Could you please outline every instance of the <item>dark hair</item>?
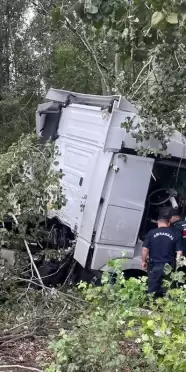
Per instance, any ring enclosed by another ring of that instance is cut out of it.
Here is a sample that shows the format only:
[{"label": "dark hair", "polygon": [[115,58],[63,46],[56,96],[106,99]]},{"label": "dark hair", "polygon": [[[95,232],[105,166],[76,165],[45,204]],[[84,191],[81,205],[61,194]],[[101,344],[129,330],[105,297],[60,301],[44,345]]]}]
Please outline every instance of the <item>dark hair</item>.
[{"label": "dark hair", "polygon": [[173,208],[171,212],[171,216],[170,217],[176,216],[180,217],[181,216],[181,212],[180,212],[179,208]]},{"label": "dark hair", "polygon": [[156,220],[163,220],[167,222],[169,222],[170,216],[171,218],[170,208],[164,207],[160,209],[159,212],[158,219]]},{"label": "dark hair", "polygon": [[167,218],[159,216],[157,220],[159,223],[161,221],[168,224],[169,223],[169,219],[166,217]]}]

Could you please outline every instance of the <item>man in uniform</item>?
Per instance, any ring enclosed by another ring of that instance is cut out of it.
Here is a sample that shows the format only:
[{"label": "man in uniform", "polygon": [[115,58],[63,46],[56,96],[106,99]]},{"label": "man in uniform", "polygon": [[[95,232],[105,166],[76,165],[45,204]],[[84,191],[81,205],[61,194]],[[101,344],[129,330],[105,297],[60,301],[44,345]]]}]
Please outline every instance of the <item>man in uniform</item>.
[{"label": "man in uniform", "polygon": [[177,230],[170,226],[170,216],[162,212],[159,216],[157,221],[158,227],[152,230],[148,233],[143,246],[142,251],[142,268],[147,271],[147,264],[149,258],[148,283],[148,293],[154,293],[157,297],[163,295],[164,291],[162,287],[162,281],[164,277],[164,269],[166,264],[169,264],[174,270],[176,266],[176,257],[182,256],[182,252],[183,250],[181,233]]},{"label": "man in uniform", "polygon": [[180,231],[181,235],[182,235],[183,243],[183,255],[186,256],[186,221],[181,219],[181,214],[179,210],[179,209],[175,208],[177,209],[172,209],[171,214],[170,222],[172,227],[173,227]]}]

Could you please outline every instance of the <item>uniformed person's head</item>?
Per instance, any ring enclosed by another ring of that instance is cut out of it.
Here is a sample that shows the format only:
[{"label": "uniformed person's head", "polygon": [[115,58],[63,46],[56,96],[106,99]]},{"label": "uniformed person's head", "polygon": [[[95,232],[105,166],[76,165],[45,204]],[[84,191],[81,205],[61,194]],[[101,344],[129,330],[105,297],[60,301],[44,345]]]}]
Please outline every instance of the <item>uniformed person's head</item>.
[{"label": "uniformed person's head", "polygon": [[170,225],[170,212],[166,210],[163,209],[159,211],[158,220],[157,218],[157,223],[158,227],[169,227]]},{"label": "uniformed person's head", "polygon": [[171,224],[179,220],[180,220],[181,216],[181,212],[180,212],[179,208],[174,208],[171,210],[170,221]]}]

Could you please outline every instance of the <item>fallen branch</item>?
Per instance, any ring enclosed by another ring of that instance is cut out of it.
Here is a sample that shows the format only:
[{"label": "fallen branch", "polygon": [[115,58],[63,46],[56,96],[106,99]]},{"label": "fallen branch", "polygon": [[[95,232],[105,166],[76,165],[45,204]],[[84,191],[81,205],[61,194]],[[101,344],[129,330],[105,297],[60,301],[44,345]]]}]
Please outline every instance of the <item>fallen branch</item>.
[{"label": "fallen branch", "polygon": [[24,243],[30,259],[31,263],[31,264],[34,268],[40,283],[43,290],[45,290],[45,286],[44,285],[41,277],[37,268],[35,264],[30,250],[28,244],[26,240],[24,240]]},{"label": "fallen branch", "polygon": [[63,288],[66,284],[68,281],[70,277],[73,272],[76,265],[76,261],[75,261],[72,266],[70,271],[69,272],[69,273],[66,278],[62,287]]},{"label": "fallen branch", "polygon": [[178,65],[179,69],[181,69],[181,66],[179,62],[178,58],[176,54],[176,52],[174,52],[175,59]]},{"label": "fallen branch", "polygon": [[26,333],[28,334],[17,335],[10,337],[7,339],[3,341],[4,340],[0,339],[0,344],[1,344],[0,346],[3,346],[8,344],[9,343],[17,341],[21,339],[27,338],[34,337],[34,334],[32,333]]},{"label": "fallen branch", "polygon": [[39,372],[43,372],[43,371],[33,367],[27,367],[20,365],[0,365],[0,370],[6,369],[17,368],[23,369],[25,370]]},{"label": "fallen branch", "polygon": [[[63,296],[65,300],[70,302],[70,303],[79,308],[81,306],[77,303],[87,304],[87,302],[81,298],[73,296],[68,293],[64,293],[56,289],[56,293]],[[42,288],[44,287],[40,284],[31,280],[18,277],[14,277],[14,280],[30,283],[34,283],[33,284],[38,286],[38,287]],[[45,291],[48,291],[48,293],[51,293],[53,289],[54,288],[50,287],[44,286]]]},{"label": "fallen branch", "polygon": [[135,81],[132,85],[131,89],[131,91],[134,86],[138,81],[138,80],[140,77],[142,73],[146,68],[149,64],[150,65],[153,59],[153,56],[151,56],[149,60],[143,67],[139,73]]},{"label": "fallen branch", "polygon": [[10,335],[10,331],[12,331],[16,330],[16,329],[26,325],[28,324],[28,321],[25,321],[25,322],[18,324],[13,327],[7,330],[9,331],[5,332],[5,336],[8,335],[6,336]]},{"label": "fallen branch", "polygon": [[153,74],[154,70],[154,69],[151,71],[150,71],[145,79],[139,86],[132,96],[131,98],[132,100],[141,88],[147,81],[152,74]]}]

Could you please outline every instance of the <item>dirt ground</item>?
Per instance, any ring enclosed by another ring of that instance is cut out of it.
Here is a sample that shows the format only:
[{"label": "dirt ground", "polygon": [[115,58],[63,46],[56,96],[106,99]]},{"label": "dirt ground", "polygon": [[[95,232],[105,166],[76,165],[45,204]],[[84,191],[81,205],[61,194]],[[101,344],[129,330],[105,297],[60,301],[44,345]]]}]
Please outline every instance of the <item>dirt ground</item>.
[{"label": "dirt ground", "polygon": [[[47,349],[48,339],[44,337],[38,337],[38,338],[22,340],[13,342],[6,345],[0,345],[0,372],[24,372],[33,371],[38,372],[37,371],[42,371],[42,363],[50,362],[50,353]],[[19,366],[17,367],[3,367],[3,365],[10,366]]]},{"label": "dirt ground", "polygon": [[[48,345],[48,339],[45,337],[40,337],[30,340],[22,340],[10,343],[8,345],[0,346],[0,372],[27,372],[31,371],[36,372],[42,372],[43,363],[50,363],[51,359],[50,353],[47,347]],[[126,355],[133,357],[138,355],[138,351],[135,345],[130,343],[121,343],[121,348]],[[132,372],[130,368],[124,368],[124,372]],[[5,365],[10,366],[9,368],[3,367]]]}]

